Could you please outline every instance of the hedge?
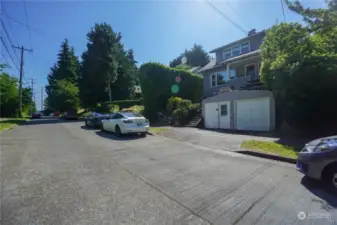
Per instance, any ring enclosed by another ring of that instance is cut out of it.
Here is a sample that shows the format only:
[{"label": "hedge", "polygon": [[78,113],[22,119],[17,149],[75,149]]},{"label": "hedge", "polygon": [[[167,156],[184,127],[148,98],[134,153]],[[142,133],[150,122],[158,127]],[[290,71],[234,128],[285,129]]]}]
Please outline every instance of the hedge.
[{"label": "hedge", "polygon": [[143,105],[143,100],[141,99],[137,99],[133,100],[121,100],[109,102],[104,102],[100,104],[104,105],[102,104],[107,104],[118,105],[120,109],[127,108],[131,107],[135,105]]},{"label": "hedge", "polygon": [[[159,63],[150,62],[142,65],[139,70],[139,79],[142,91],[144,102],[145,109],[144,114],[150,118],[154,118],[157,112],[165,112],[167,102],[170,97],[175,96],[190,100],[193,102],[200,102],[201,100],[203,89],[203,77],[199,75],[186,71],[180,69],[176,69],[168,67]],[[180,88],[176,93],[171,92],[174,90],[173,86]],[[180,76],[181,81],[177,83],[176,78],[178,76]]]}]

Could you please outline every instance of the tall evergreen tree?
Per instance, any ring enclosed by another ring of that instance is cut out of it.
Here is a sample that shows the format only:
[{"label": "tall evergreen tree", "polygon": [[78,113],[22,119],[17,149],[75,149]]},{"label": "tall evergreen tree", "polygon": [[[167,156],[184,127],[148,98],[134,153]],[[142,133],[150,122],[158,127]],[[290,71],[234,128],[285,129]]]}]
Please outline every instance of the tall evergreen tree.
[{"label": "tall evergreen tree", "polygon": [[80,95],[82,107],[96,107],[97,103],[109,100],[109,85],[111,88],[111,99],[124,99],[128,97],[130,93],[130,89],[133,85],[133,70],[135,63],[133,57],[133,52],[128,52],[124,50],[124,46],[121,42],[122,37],[120,33],[114,32],[110,25],[104,23],[100,24],[95,24],[94,26],[87,35],[88,40],[87,49],[82,55],[82,61],[80,73]]},{"label": "tall evergreen tree", "polygon": [[[75,54],[74,48],[69,46],[68,40],[66,38],[62,43],[57,59],[58,59],[54,66],[52,67],[48,76],[48,85],[46,86],[47,100],[46,98],[47,107],[52,109],[59,110],[66,110],[64,106],[64,96],[68,95],[61,95],[60,92],[65,91],[70,87],[76,89],[77,87],[77,90],[73,90],[73,93],[78,93],[78,83],[79,62]],[[70,102],[72,102],[75,108],[78,104],[78,100],[74,100],[72,95]],[[70,103],[66,105],[69,109]],[[66,86],[68,88],[62,88]],[[65,86],[65,81],[67,83]]]},{"label": "tall evergreen tree", "polygon": [[210,60],[210,57],[207,52],[203,49],[202,45],[194,44],[192,48],[189,50],[185,49],[184,53],[183,53],[176,58],[170,62],[170,67],[175,67],[181,64],[181,59],[186,56],[187,62],[186,64],[192,67],[199,66],[203,66],[207,64]]}]

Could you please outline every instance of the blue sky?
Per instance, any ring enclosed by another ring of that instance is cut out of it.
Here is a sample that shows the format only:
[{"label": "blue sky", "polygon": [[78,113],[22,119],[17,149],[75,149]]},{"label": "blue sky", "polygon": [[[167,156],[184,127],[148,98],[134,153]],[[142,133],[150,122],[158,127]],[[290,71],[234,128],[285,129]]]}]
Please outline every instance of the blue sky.
[{"label": "blue sky", "polygon": [[[70,43],[75,49],[76,53],[79,57],[86,48],[86,34],[96,22],[108,22],[116,32],[122,32],[122,40],[126,48],[132,48],[135,54],[135,58],[140,64],[150,61],[160,62],[166,64],[195,43],[203,45],[205,50],[209,51],[215,48],[245,36],[245,34],[223,18],[201,0],[126,0],[120,1],[116,0],[104,1],[38,1],[26,0],[28,23],[31,28],[31,43],[29,36],[29,29],[2,16],[1,17],[11,38],[12,44],[33,48],[33,53],[25,53],[25,60],[24,71],[25,81],[29,82],[28,78],[33,78],[37,80],[35,87],[37,105],[40,109],[41,96],[40,92],[41,86],[47,84],[46,78],[51,66],[56,62],[56,57],[62,40],[67,37]],[[283,21],[282,10],[280,0],[210,0],[214,5],[234,21],[247,30],[254,28],[258,31],[270,27],[278,21]],[[22,23],[27,24],[23,0],[16,0],[8,1],[2,0],[2,12]],[[1,62],[8,61],[13,68],[6,71],[18,77],[19,73],[15,68],[4,47],[1,44]],[[324,0],[302,0],[303,5],[315,8],[325,6]],[[288,22],[302,21],[300,17],[290,11],[285,7],[286,18]],[[1,26],[1,34],[9,48],[10,44]],[[19,58],[19,52],[16,52],[17,58]]]}]

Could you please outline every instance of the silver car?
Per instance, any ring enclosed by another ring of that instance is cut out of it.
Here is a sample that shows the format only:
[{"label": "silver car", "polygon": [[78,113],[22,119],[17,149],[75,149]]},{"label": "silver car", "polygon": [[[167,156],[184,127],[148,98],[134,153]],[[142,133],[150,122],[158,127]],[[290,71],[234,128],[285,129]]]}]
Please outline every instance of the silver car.
[{"label": "silver car", "polygon": [[324,181],[335,190],[337,190],[337,135],[335,136],[326,137],[314,140],[306,144],[302,151],[298,154],[297,170],[301,172],[307,176],[314,179]]}]

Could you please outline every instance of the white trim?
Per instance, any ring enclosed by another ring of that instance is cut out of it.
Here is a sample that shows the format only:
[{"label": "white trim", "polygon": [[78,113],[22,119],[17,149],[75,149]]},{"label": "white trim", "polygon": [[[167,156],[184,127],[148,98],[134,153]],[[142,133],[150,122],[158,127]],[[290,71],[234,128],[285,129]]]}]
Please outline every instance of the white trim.
[{"label": "white trim", "polygon": [[[222,52],[222,58],[223,60],[230,59],[230,58],[240,56],[242,53],[242,45],[248,43],[248,52],[244,53],[246,54],[250,52],[251,50],[251,44],[250,40],[245,41],[240,43],[238,43],[234,46],[229,48],[224,49]],[[233,56],[232,51],[232,49],[237,47],[239,46],[240,48],[240,53],[237,55]],[[224,54],[227,50],[228,51],[230,52],[230,56],[229,58],[225,58],[224,55]]]},{"label": "white trim", "polygon": [[[211,73],[210,78],[210,84],[211,88],[216,87],[217,87],[217,75],[216,73]],[[216,76],[215,79],[215,86],[213,86],[213,79],[212,78],[214,74]]]}]

